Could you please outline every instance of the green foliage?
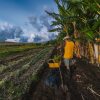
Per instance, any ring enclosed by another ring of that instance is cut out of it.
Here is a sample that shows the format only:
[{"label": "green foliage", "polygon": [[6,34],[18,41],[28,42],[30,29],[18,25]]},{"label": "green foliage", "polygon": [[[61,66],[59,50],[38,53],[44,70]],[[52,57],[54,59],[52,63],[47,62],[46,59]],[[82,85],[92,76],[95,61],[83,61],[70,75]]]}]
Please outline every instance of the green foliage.
[{"label": "green foliage", "polygon": [[20,45],[22,44],[17,45],[19,44],[11,45],[2,45],[1,43],[0,48],[0,58],[2,58],[6,57],[10,55],[12,55],[23,52],[29,50],[37,48],[41,48],[45,47],[41,45],[43,44],[37,44],[39,43],[35,44],[29,43],[31,44],[26,44]]},{"label": "green foliage", "polygon": [[[25,59],[23,61],[24,63],[22,64],[18,62],[17,63],[17,67],[16,65],[14,66],[8,66],[8,64],[5,66],[7,67],[6,71],[4,71],[3,70],[5,69],[1,69],[0,71],[2,72],[3,71],[3,72],[4,73],[0,73],[1,76],[3,75],[3,78],[2,76],[0,82],[0,100],[7,100],[5,99],[12,100],[21,100],[22,95],[29,91],[30,86],[33,81],[33,83],[37,83],[38,80],[39,82],[40,74],[40,70],[43,69],[43,65],[45,61],[46,59],[47,61],[48,55],[52,50],[54,48],[50,47],[45,47],[47,48],[42,48],[34,52],[32,52],[32,55],[28,54],[29,55],[24,55]],[[11,67],[11,69],[7,68],[10,67]],[[37,49],[33,49],[33,51],[35,50]],[[15,61],[17,60],[15,59],[14,59]],[[12,62],[11,60],[10,63]]]},{"label": "green foliage", "polygon": [[[89,41],[93,41],[96,37],[98,37],[99,33],[98,35],[100,24],[100,1],[98,0],[91,0],[93,1],[89,0],[54,0],[58,8],[58,13],[52,12],[50,12],[46,11],[48,15],[49,14],[54,20],[53,22],[52,20],[52,26],[56,26],[56,28],[52,30],[51,31],[51,32],[55,32],[55,31],[59,32],[58,41],[61,40],[62,40],[63,37],[68,34],[71,35],[75,32],[75,30],[78,30],[79,32],[79,36],[81,36],[77,38],[83,39],[82,38],[88,41],[89,39]],[[76,24],[72,26],[72,23],[75,22]],[[74,30],[73,29],[74,26]]]},{"label": "green foliage", "polygon": [[61,58],[61,56],[59,55],[55,55],[53,59],[54,59],[55,62],[60,62]]}]

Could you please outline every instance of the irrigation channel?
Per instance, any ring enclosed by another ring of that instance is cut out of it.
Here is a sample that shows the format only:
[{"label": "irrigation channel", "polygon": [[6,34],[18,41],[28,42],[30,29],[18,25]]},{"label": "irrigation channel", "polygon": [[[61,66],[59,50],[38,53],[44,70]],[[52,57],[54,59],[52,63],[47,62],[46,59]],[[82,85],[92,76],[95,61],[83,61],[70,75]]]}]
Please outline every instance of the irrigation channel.
[{"label": "irrigation channel", "polygon": [[[39,80],[35,82],[33,81],[28,92],[24,95],[23,96],[22,100],[100,100],[100,68],[99,68],[96,66],[89,63],[87,63],[85,59],[77,59],[76,57],[76,62],[72,67],[71,65],[71,70],[73,74],[72,73],[72,78],[73,79],[69,80],[66,74],[66,69],[62,60],[61,68],[63,79],[63,89],[61,82],[60,77],[58,74],[57,76],[59,80],[58,82],[51,86],[49,82],[48,84],[48,79],[51,73],[51,71],[48,67],[48,64],[45,62],[43,69],[37,74],[38,79]],[[51,56],[51,59],[54,54],[55,54],[55,50],[54,50]]]}]

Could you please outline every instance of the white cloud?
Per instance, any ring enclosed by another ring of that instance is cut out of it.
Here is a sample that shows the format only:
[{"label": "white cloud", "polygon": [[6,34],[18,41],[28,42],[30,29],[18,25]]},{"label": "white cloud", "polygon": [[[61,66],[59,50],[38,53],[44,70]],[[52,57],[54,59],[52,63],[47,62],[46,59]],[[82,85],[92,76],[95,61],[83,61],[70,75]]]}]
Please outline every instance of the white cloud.
[{"label": "white cloud", "polygon": [[57,32],[52,33],[47,31],[50,29],[52,29],[52,26],[51,28],[48,16],[44,15],[42,16],[35,18],[37,17],[30,17],[31,19],[27,24],[26,26],[22,26],[21,28],[19,27],[17,27],[13,25],[6,22],[4,22],[0,23],[0,39],[1,41],[14,42],[41,42],[48,41],[52,39],[55,39],[58,34]]},{"label": "white cloud", "polygon": [[28,37],[27,43],[28,42],[33,42],[35,37],[34,33],[31,33]]},{"label": "white cloud", "polygon": [[22,33],[23,35],[23,32],[21,28],[17,26],[15,26],[6,22],[0,22],[0,41],[7,41],[11,42],[9,41],[14,42],[19,42],[20,41],[20,37]]},{"label": "white cloud", "polygon": [[[34,37],[33,41],[36,42],[38,39],[38,42],[41,42],[48,41],[55,38],[58,34],[57,32],[51,33],[52,32],[48,32],[50,28],[51,29],[54,28],[50,26],[50,21],[49,23],[50,17],[49,19],[47,15],[42,15],[44,16],[40,16],[39,19],[37,16],[37,18],[33,16],[30,17],[29,20],[30,25],[34,26],[33,27],[34,33],[31,33],[34,35],[33,39]],[[30,38],[33,36],[30,36],[29,39],[29,40],[33,40]],[[30,33],[29,32],[26,34],[30,35]],[[31,21],[30,19],[31,17]]]},{"label": "white cloud", "polygon": [[14,26],[6,22],[0,22],[0,30],[3,30],[8,29],[13,27]]},{"label": "white cloud", "polygon": [[17,38],[13,39],[8,39],[4,41],[8,42],[20,42],[20,38]]}]

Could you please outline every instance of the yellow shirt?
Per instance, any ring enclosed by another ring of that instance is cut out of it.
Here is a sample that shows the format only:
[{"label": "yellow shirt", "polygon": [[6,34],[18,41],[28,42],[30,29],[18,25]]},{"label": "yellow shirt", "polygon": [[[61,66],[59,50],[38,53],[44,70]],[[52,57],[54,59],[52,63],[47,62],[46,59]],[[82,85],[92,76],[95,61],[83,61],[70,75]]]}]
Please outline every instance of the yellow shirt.
[{"label": "yellow shirt", "polygon": [[70,41],[66,41],[65,43],[64,54],[64,58],[69,59],[73,58],[74,46],[74,42]]}]

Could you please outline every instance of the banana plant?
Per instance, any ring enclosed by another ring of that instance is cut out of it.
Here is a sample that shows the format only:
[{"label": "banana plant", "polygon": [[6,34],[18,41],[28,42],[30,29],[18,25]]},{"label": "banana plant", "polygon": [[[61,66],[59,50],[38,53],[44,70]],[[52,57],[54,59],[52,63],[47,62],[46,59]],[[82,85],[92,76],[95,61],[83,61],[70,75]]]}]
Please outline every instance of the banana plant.
[{"label": "banana plant", "polygon": [[[58,38],[62,38],[61,39],[66,35],[74,35],[77,31],[79,35],[79,38],[85,40],[90,41],[94,41],[95,38],[100,35],[100,34],[98,34],[100,26],[100,1],[98,0],[92,0],[92,3],[91,0],[54,0],[56,4],[58,9],[58,13],[52,12],[50,12],[46,11],[48,15],[49,14],[54,20],[53,22],[52,20],[52,26],[56,27],[50,31],[55,32],[55,31],[59,32],[59,34]],[[70,33],[74,33],[73,34],[72,34]]]}]

